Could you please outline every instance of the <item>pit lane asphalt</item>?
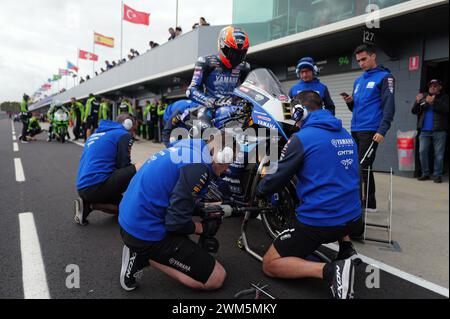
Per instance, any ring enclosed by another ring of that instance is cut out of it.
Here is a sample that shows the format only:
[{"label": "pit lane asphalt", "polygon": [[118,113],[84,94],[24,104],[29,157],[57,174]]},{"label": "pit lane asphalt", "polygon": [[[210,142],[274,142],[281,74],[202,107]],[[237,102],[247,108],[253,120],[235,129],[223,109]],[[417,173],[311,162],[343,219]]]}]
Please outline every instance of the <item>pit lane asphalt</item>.
[{"label": "pit lane asphalt", "polygon": [[[19,152],[13,152],[11,128],[11,121],[7,119],[0,119],[0,229],[2,236],[0,247],[0,267],[2,275],[0,279],[0,298],[24,298],[23,290],[18,213],[33,212],[42,253],[51,298],[79,299],[124,298],[228,299],[241,290],[250,288],[250,283],[269,284],[267,291],[277,298],[295,299],[316,298],[328,298],[328,288],[322,281],[313,279],[293,280],[283,280],[267,278],[262,272],[261,263],[235,246],[240,234],[240,218],[229,218],[224,221],[218,235],[221,246],[217,257],[227,270],[228,276],[222,289],[211,292],[194,291],[185,287],[152,268],[147,268],[141,281],[141,288],[129,293],[122,290],[119,283],[119,275],[121,263],[122,244],[116,217],[99,212],[94,212],[89,216],[90,226],[80,227],[73,222],[73,201],[77,195],[75,185],[78,164],[82,151],[81,147],[72,143],[61,144],[56,142],[46,143],[46,133],[37,136],[38,141],[27,144],[19,144]],[[365,287],[367,275],[365,263],[357,268],[355,290],[357,298],[443,298],[437,294],[387,273],[381,271],[380,289],[369,289]],[[255,250],[262,254],[268,246],[270,242],[259,220],[254,219],[249,226],[248,237]],[[66,267],[72,264],[79,265],[81,280],[79,289],[67,289],[66,284]],[[21,158],[25,173],[26,181],[22,183],[15,182],[14,161],[16,157]],[[20,135],[21,123],[15,123],[16,136]]]}]

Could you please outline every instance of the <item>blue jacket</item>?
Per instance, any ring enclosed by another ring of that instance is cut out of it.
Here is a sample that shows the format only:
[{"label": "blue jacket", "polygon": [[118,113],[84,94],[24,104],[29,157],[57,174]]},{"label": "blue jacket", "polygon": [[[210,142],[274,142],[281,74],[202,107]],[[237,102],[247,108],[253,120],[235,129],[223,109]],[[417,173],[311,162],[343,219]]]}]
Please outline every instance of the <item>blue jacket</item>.
[{"label": "blue jacket", "polygon": [[175,232],[185,234],[193,234],[196,226],[192,220],[195,205],[194,201],[206,191],[212,172],[210,164],[212,162],[208,147],[203,140],[183,140],[156,154],[144,164],[132,179],[128,188],[124,195],[119,207],[119,223],[124,230],[136,238],[146,241],[159,241],[163,239],[167,232]]},{"label": "blue jacket", "polygon": [[334,117],[327,110],[317,110],[307,117],[300,131],[294,134],[288,142],[282,152],[277,171],[273,174],[266,176],[258,186],[258,196],[266,196],[274,193],[288,183],[295,173],[298,181],[296,186],[298,198],[303,202],[296,208],[297,218],[301,223],[317,227],[324,227],[339,226],[360,217],[362,212],[359,194],[359,168],[357,146],[351,136],[342,126],[342,121]]},{"label": "blue jacket", "polygon": [[173,103],[168,106],[165,111],[163,118],[163,123],[165,124],[171,119],[174,114],[183,113],[186,109],[191,108],[198,106],[198,104],[190,100],[180,100],[178,101]]},{"label": "blue jacket", "polygon": [[292,99],[298,94],[304,91],[314,91],[318,93],[321,97],[324,103],[324,108],[331,111],[334,116],[335,112],[335,106],[332,100],[327,86],[321,83],[319,79],[315,78],[310,82],[306,82],[302,80],[293,86],[292,87],[289,92],[289,97]]},{"label": "blue jacket", "polygon": [[234,89],[243,82],[250,71],[250,64],[243,62],[234,68],[228,70],[217,55],[209,55],[211,56],[200,57],[195,66],[192,81],[187,91],[187,97],[197,103],[203,105],[212,106],[211,104],[217,99],[230,96]]},{"label": "blue jacket", "polygon": [[354,81],[353,95],[354,103],[347,105],[353,113],[351,124],[351,132],[366,131],[374,131],[385,136],[391,125],[395,112],[395,80],[390,71],[382,66],[379,66],[374,69],[365,72],[358,78]]},{"label": "blue jacket", "polygon": [[79,190],[102,183],[116,170],[131,165],[130,152],[133,141],[129,132],[119,123],[106,120],[101,120],[98,128],[95,134],[92,134],[86,142],[80,161],[77,176],[77,189]]}]

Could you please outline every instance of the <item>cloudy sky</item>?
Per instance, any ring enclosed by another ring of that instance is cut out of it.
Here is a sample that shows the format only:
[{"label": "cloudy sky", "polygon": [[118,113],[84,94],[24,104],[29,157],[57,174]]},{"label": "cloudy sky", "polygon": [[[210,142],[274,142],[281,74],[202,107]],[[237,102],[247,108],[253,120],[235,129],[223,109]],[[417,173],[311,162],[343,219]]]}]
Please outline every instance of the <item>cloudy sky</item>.
[{"label": "cloudy sky", "polygon": [[[23,93],[32,94],[54,74],[57,74],[59,68],[65,68],[67,60],[77,64],[77,48],[93,52],[93,31],[116,38],[116,47],[112,49],[97,45],[94,52],[100,56],[99,62],[96,66],[97,71],[104,66],[104,60],[117,60],[120,56],[121,0],[22,0],[8,1],[2,0],[2,8],[0,12],[0,101],[20,100]],[[176,0],[125,0],[124,3],[136,10],[150,12],[150,26],[136,25],[123,21],[124,36],[123,47],[125,56],[132,47],[142,53],[147,50],[149,41],[153,40],[161,44],[169,37],[168,28],[176,24]],[[200,16],[204,16],[211,25],[230,24],[232,21],[232,0],[179,0],[179,24],[187,33]],[[92,62],[80,60],[79,64],[81,77],[92,73]],[[60,88],[65,87],[65,80],[60,80]],[[69,78],[68,87],[73,87],[73,80]]]}]

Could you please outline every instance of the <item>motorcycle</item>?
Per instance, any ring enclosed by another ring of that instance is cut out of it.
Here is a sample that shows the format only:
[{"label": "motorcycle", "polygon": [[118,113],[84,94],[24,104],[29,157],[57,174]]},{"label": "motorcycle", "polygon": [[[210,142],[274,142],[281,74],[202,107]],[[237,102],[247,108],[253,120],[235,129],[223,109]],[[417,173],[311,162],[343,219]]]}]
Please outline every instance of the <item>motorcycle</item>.
[{"label": "motorcycle", "polygon": [[54,114],[52,122],[52,134],[51,138],[55,138],[61,142],[61,143],[65,143],[68,132],[69,120],[70,116],[68,111],[62,108],[59,108]]},{"label": "motorcycle", "polygon": [[[285,187],[268,199],[257,199],[255,195],[258,184],[266,174],[274,172],[282,150],[293,133],[297,130],[291,114],[290,101],[281,84],[270,70],[261,68],[251,71],[245,81],[234,90],[232,98],[233,104],[213,109],[203,106],[188,110],[182,117],[184,126],[189,130],[189,136],[197,136],[200,132],[212,127],[222,130],[231,130],[239,147],[238,157],[241,168],[239,176],[242,195],[238,200],[232,200],[241,212],[251,212],[252,218],[260,214],[262,223],[269,236],[274,238],[295,220],[295,207],[299,203],[295,189],[296,181],[293,177]],[[242,249],[244,245],[241,238],[238,244]]]}]

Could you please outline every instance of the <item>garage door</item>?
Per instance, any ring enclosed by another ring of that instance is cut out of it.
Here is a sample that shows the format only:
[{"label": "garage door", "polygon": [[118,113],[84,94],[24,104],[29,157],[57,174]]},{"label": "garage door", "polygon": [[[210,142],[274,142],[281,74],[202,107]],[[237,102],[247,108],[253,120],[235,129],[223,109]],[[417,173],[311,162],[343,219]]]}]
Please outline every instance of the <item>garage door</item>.
[{"label": "garage door", "polygon": [[[353,84],[356,78],[361,75],[361,70],[356,72],[352,72],[330,75],[320,77],[320,81],[325,84],[328,88],[332,99],[335,104],[336,108],[336,117],[341,119],[345,128],[350,131],[350,126],[352,113],[348,110],[347,106],[339,94],[345,92],[351,95],[353,88]],[[292,86],[298,82],[298,81],[290,81],[282,82],[284,88],[288,93]]]}]

